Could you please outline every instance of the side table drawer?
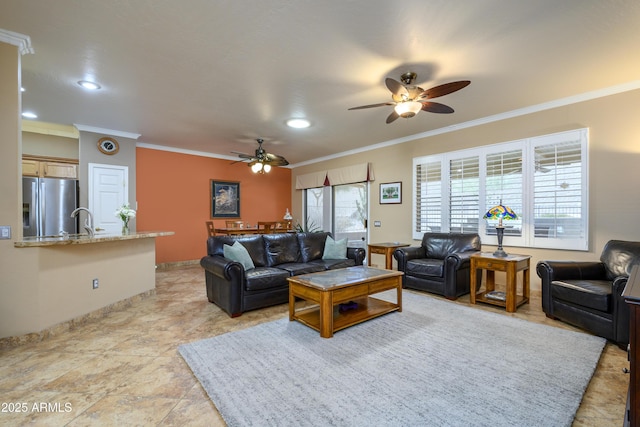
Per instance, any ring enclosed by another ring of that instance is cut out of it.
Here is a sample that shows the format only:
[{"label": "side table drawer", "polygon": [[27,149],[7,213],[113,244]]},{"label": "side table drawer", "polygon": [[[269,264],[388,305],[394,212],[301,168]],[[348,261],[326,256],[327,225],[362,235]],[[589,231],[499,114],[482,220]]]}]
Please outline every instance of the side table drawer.
[{"label": "side table drawer", "polygon": [[507,264],[503,262],[492,260],[480,259],[476,259],[475,264],[476,268],[497,271],[506,271],[507,267]]}]

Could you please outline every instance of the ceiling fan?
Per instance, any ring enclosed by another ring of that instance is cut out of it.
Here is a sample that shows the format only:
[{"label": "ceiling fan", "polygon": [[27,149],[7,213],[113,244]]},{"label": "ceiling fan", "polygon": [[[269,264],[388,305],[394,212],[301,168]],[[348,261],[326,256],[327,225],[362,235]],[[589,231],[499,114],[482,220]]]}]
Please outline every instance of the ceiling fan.
[{"label": "ceiling fan", "polygon": [[232,151],[232,153],[237,154],[242,160],[237,161],[240,162],[247,161],[249,165],[254,173],[268,173],[271,169],[272,166],[285,166],[290,163],[282,156],[266,152],[262,147],[263,139],[259,138],[257,140],[259,147],[255,150],[255,155],[251,155],[239,152]]},{"label": "ceiling fan", "polygon": [[421,110],[433,113],[447,114],[455,112],[452,108],[443,104],[427,101],[429,99],[435,98],[446,95],[459,90],[469,85],[471,81],[465,80],[452,82],[433,87],[427,90],[413,84],[417,76],[415,72],[408,72],[401,75],[401,79],[402,83],[389,77],[385,78],[385,84],[392,94],[392,101],[350,108],[347,110],[354,110],[371,108],[383,106],[394,106],[394,110],[386,119],[387,124],[391,123],[400,117],[407,118],[413,117]]}]

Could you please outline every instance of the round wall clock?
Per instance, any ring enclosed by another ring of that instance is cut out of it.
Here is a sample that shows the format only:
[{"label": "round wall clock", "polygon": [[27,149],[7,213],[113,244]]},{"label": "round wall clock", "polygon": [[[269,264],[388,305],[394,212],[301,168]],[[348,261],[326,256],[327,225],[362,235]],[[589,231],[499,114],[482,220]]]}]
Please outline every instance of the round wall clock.
[{"label": "round wall clock", "polygon": [[103,153],[108,155],[112,155],[117,153],[119,149],[119,144],[114,138],[110,137],[102,137],[97,143],[98,149]]}]

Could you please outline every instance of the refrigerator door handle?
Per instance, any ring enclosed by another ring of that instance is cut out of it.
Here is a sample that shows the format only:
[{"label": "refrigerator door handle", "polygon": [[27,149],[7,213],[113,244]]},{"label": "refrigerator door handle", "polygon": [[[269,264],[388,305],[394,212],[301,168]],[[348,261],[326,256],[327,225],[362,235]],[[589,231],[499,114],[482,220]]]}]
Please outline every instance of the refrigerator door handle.
[{"label": "refrigerator door handle", "polygon": [[44,195],[46,194],[45,180],[39,178],[39,194],[37,195],[38,199],[37,217],[38,225],[38,236],[40,237],[44,236],[44,231],[46,204]]}]

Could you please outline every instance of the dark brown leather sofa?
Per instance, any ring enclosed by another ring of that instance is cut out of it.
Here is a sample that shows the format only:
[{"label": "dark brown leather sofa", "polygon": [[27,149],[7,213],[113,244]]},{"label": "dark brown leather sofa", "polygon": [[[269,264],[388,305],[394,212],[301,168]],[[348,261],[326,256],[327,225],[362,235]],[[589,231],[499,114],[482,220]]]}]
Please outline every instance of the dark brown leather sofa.
[{"label": "dark brown leather sofa", "polygon": [[621,348],[625,348],[629,342],[629,309],[621,295],[626,285],[631,267],[640,261],[640,242],[610,240],[604,247],[599,261],[539,261],[536,270],[542,282],[542,307],[547,317],[560,320],[617,343]]},{"label": "dark brown leather sofa", "polygon": [[[403,281],[403,287],[426,291],[444,296],[448,299],[455,300],[460,296],[470,292],[470,256],[481,251],[481,242],[479,234],[445,233],[425,233],[420,246],[399,248],[394,251],[394,256],[398,264],[398,270],[404,272]],[[480,288],[481,275],[475,287]]]},{"label": "dark brown leather sofa", "polygon": [[[320,233],[287,233],[241,236],[217,236],[209,237],[207,243],[207,255],[201,259],[200,264],[205,270],[206,289],[208,300],[217,305],[232,317],[236,317],[247,311],[287,302],[289,288],[287,278],[292,276],[357,265],[362,265],[365,257],[365,250],[361,248],[347,248],[347,259],[322,260],[326,238],[332,234],[326,232]],[[224,244],[231,245],[237,240],[247,249],[256,268],[245,270],[241,263],[224,258]]]}]

